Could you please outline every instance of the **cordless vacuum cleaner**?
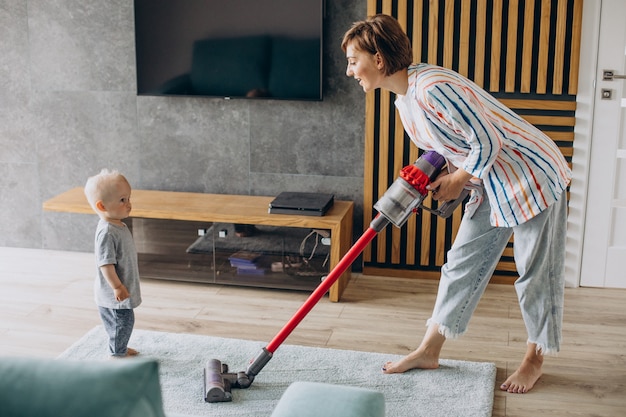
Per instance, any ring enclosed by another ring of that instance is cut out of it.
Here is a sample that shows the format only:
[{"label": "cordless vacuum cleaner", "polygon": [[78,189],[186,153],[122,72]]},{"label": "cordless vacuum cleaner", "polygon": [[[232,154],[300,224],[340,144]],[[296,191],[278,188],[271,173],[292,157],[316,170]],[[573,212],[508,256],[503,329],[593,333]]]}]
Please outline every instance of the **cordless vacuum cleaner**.
[{"label": "cordless vacuum cleaner", "polygon": [[209,360],[204,369],[204,385],[205,401],[211,403],[232,401],[231,388],[248,388],[256,376],[270,360],[276,350],[359,255],[377,234],[385,228],[390,222],[397,227],[402,227],[412,213],[421,208],[445,218],[450,216],[454,210],[470,192],[465,189],[458,199],[444,203],[434,210],[423,206],[422,204],[428,193],[426,186],[436,179],[446,164],[445,159],[435,151],[425,152],[414,164],[403,168],[400,175],[374,206],[379,213],[372,221],[369,227],[297,311],[294,315],[270,342],[249,364],[245,372],[229,373],[227,365],[216,359]]}]

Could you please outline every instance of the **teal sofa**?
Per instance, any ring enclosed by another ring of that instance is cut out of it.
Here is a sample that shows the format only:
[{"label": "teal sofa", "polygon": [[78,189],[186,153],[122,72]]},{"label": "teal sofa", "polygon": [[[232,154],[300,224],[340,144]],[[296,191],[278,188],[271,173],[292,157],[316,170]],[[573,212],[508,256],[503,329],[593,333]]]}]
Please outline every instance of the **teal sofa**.
[{"label": "teal sofa", "polygon": [[[0,358],[0,417],[186,417],[181,414],[164,413],[157,361],[145,359],[125,359],[105,361],[83,361],[17,358]],[[366,389],[310,382],[295,382],[287,388],[270,417],[384,417],[384,398],[382,393]]]}]

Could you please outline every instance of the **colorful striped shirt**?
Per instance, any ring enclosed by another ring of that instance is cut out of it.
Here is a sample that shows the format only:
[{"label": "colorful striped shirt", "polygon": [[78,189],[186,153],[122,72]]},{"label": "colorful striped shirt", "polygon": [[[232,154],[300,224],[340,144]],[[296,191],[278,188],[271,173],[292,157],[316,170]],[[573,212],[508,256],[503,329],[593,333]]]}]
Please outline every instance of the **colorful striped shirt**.
[{"label": "colorful striped shirt", "polygon": [[418,148],[437,151],[451,164],[464,170],[482,181],[490,203],[491,211],[491,224],[497,227],[510,227],[524,223],[548,207],[558,199],[571,179],[571,171],[564,157],[554,142],[537,128],[530,124],[471,81],[451,70],[428,64],[417,64],[409,67],[408,72],[409,87],[405,96],[399,95],[395,102],[405,130]]}]

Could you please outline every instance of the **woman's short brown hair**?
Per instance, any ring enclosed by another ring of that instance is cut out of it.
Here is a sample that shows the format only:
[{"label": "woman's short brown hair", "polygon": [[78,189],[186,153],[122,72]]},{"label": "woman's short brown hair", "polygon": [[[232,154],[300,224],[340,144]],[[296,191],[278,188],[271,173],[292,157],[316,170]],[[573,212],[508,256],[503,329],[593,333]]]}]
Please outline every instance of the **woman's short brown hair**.
[{"label": "woman's short brown hair", "polygon": [[355,22],[349,30],[345,33],[341,46],[345,53],[349,43],[353,43],[355,48],[373,55],[379,53],[384,63],[384,67],[385,75],[390,75],[400,70],[407,68],[412,62],[412,48],[408,37],[396,19],[388,15],[382,14],[377,14],[363,21]]}]

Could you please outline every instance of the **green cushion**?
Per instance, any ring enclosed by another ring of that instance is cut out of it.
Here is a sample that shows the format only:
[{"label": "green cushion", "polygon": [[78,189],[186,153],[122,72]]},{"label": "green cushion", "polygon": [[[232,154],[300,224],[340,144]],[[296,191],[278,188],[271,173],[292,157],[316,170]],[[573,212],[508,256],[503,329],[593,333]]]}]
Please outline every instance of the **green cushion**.
[{"label": "green cushion", "polygon": [[125,359],[102,361],[83,361],[18,358],[0,358],[0,416],[5,417],[164,417],[157,362],[153,360],[133,359]]},{"label": "green cushion", "polygon": [[270,417],[385,417],[384,395],[380,392],[358,387],[299,381],[292,384],[287,388]]}]

